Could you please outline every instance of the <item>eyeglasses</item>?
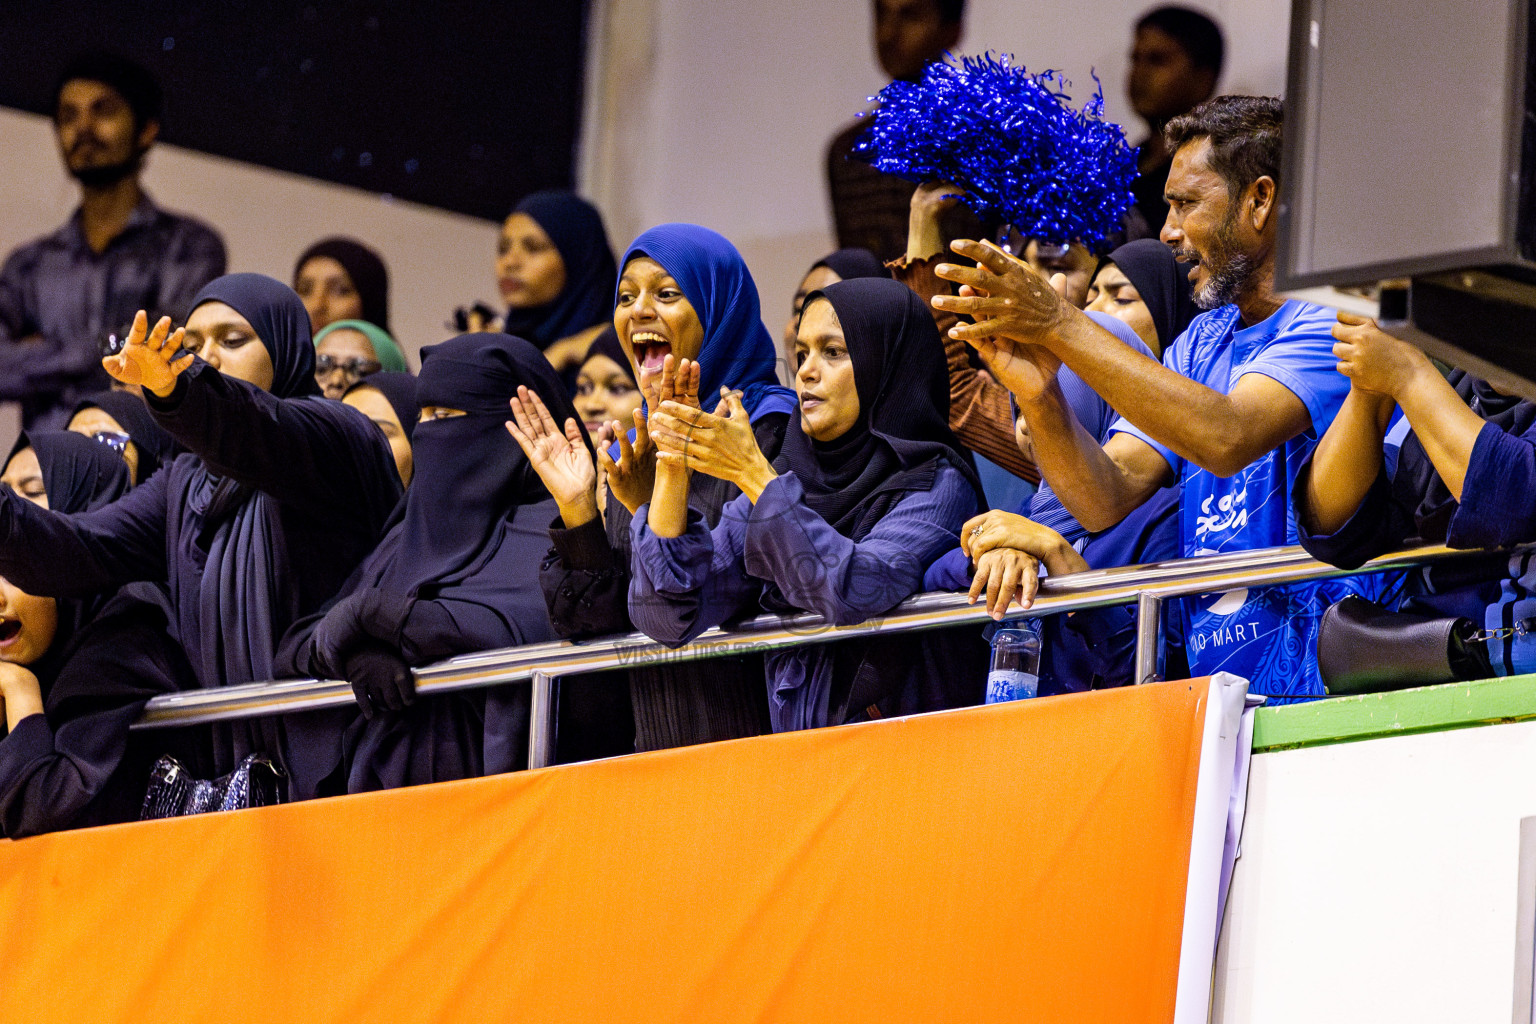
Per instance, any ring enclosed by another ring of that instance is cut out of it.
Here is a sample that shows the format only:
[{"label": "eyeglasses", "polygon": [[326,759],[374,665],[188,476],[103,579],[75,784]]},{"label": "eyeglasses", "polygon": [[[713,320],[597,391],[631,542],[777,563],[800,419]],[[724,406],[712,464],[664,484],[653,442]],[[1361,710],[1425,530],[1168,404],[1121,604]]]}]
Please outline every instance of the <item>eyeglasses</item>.
[{"label": "eyeglasses", "polygon": [[119,455],[123,455],[127,445],[131,439],[129,435],[121,432],[111,431],[100,431],[90,435],[91,439],[104,445]]},{"label": "eyeglasses", "polygon": [[322,354],[315,357],[316,376],[326,375],[340,369],[348,377],[355,380],[380,371],[382,367],[380,362],[359,357],[344,360],[340,360],[332,356]]}]

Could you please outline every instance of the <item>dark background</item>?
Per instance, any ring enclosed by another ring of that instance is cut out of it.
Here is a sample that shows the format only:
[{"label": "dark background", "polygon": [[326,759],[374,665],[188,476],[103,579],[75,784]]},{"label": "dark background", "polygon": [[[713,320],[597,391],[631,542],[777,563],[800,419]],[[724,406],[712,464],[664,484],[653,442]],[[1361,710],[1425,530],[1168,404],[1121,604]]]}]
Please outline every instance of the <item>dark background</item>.
[{"label": "dark background", "polygon": [[166,93],[161,139],[176,145],[499,221],[522,195],[538,188],[571,187],[582,100],[585,0],[504,0],[471,4],[417,0],[221,0],[86,2],[82,0],[4,0],[0,23],[0,104],[51,116],[56,75],[71,57],[83,49],[108,48],[143,63],[159,77]]}]

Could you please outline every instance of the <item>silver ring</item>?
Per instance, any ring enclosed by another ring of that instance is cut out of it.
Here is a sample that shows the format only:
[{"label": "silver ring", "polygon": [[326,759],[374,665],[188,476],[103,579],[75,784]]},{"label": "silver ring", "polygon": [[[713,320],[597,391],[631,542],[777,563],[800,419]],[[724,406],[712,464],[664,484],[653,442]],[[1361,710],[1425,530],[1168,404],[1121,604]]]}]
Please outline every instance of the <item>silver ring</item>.
[{"label": "silver ring", "polygon": [[985,524],[981,524],[971,530],[971,537],[974,538],[978,537],[985,530]]}]

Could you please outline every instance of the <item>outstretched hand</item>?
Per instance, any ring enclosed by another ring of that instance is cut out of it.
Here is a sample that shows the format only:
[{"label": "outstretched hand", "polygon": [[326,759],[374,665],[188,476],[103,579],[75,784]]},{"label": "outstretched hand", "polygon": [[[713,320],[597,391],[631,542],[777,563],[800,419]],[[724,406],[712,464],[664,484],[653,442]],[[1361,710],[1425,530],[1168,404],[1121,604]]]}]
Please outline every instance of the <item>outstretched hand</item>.
[{"label": "outstretched hand", "polygon": [[161,398],[168,397],[174,389],[176,378],[192,364],[193,353],[181,351],[185,328],[172,329],[170,317],[161,317],[152,330],[148,329],[147,314],[141,309],[135,316],[123,349],[119,354],[105,357],[102,365],[113,378],[126,385],[139,385]]},{"label": "outstretched hand", "polygon": [[573,418],[567,418],[562,432],[538,395],[521,384],[510,402],[513,418],[504,424],[556,502],[566,528],[574,528],[592,520],[599,513],[596,498],[597,475],[592,455],[583,439],[580,427]]},{"label": "outstretched hand", "polygon": [[1066,279],[1047,281],[1026,263],[1002,251],[996,244],[957,239],[950,246],[956,253],[978,261],[974,268],[944,262],[935,267],[936,276],[962,286],[959,296],[936,295],[932,300],[934,307],[973,318],[974,323],[957,325],[949,331],[952,337],[972,343],[997,335],[1028,344],[1044,344],[1071,313],[1072,308],[1061,295]]}]

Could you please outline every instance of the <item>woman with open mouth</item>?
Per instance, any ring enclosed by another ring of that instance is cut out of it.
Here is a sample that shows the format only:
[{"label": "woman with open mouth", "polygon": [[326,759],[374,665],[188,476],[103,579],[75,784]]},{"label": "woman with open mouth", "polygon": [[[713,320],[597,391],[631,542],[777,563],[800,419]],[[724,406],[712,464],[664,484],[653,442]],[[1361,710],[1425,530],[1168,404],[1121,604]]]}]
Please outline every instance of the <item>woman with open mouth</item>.
[{"label": "woman with open mouth", "polygon": [[[925,568],[957,542],[962,524],[986,503],[968,453],[948,426],[948,371],[936,326],[919,296],[894,280],[856,279],[833,284],[808,296],[797,334],[799,417],[792,422],[776,459],[757,448],[741,398],[724,388],[713,414],[679,401],[662,402],[650,418],[659,461],[653,499],[634,516],[634,574],[629,607],[636,626],[660,642],[678,647],[723,622],[763,612],[787,616],[810,611],[836,626],[863,622],[921,591]],[[802,729],[980,703],[987,647],[974,630],[850,639],[767,654],[767,696],[774,732]],[[729,481],[741,491],[712,528],[674,493],[706,477]]]},{"label": "woman with open mouth", "polygon": [[[689,395],[715,395],[721,386],[739,392],[759,448],[777,454],[795,404],[793,392],[777,384],[775,345],[761,321],[759,292],[737,248],[720,234],[695,225],[667,224],[643,232],[624,253],[612,321],[621,347],[648,393],[674,395],[678,378],[689,380]],[[524,449],[560,507],[560,518],[550,532],[555,545],[544,565],[543,582],[552,622],[562,637],[608,635],[632,630],[627,602],[632,560],[630,526],[635,510],[650,499],[657,468],[643,408],[628,423],[610,422],[599,447],[609,486],[605,516],[598,517],[595,467],[582,455],[573,420],[565,429],[527,409],[534,433],[525,435]],[[613,701],[610,681],[577,677],[562,681],[561,759],[664,748],[763,733],[768,727],[760,656],[631,670],[628,709]],[[708,524],[718,522],[723,507],[741,492],[731,481],[700,478],[687,493],[687,502]]]},{"label": "woman with open mouth", "polygon": [[[307,313],[297,294],[279,282],[259,274],[232,274],[215,280],[198,292],[184,328],[174,331],[164,317],[152,329],[141,311],[122,352],[103,361],[108,372],[123,383],[140,384],[156,422],[189,450],[120,500],[95,511],[72,514],[44,510],[0,488],[0,573],[28,593],[65,598],[108,592],[136,580],[167,585],[174,613],[171,623],[203,688],[271,680],[276,643],[292,622],[321,609],[373,548],[401,493],[400,478],[383,434],[357,410],[319,397]],[[319,782],[287,759],[288,747],[316,718],[301,716],[222,723],[214,727],[214,775],[228,774],[250,753],[283,760],[293,798],[315,796]]]},{"label": "woman with open mouth", "polygon": [[[160,588],[138,583],[112,594],[58,600],[26,593],[0,576],[0,698],[8,732],[0,744],[0,835],[11,837],[137,819],[154,759],[167,752],[190,766],[205,763],[206,733],[195,730],[129,732],[150,696],[196,685],[184,655],[167,630],[167,604]],[[75,513],[105,506],[128,491],[128,472],[124,462],[107,447],[73,433],[36,432],[24,441],[27,451],[42,453],[44,492],[36,496],[57,512]]]}]

